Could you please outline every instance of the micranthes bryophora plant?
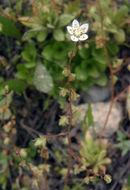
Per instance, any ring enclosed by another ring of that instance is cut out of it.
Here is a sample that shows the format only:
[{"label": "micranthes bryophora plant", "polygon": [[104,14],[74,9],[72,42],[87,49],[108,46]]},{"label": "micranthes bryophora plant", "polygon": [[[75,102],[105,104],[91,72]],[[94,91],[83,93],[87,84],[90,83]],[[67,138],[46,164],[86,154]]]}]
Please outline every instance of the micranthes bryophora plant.
[{"label": "micranthes bryophora plant", "polygon": [[[69,61],[67,67],[64,68],[63,73],[64,76],[67,77],[67,81],[65,87],[66,88],[61,88],[61,93],[60,91],[61,96],[66,97],[69,101],[68,105],[66,109],[66,114],[61,116],[59,123],[59,124],[63,126],[67,126],[68,124],[68,130],[67,134],[69,149],[69,155],[68,168],[64,185],[64,190],[65,190],[67,184],[69,179],[70,174],[72,167],[72,157],[79,165],[79,167],[84,167],[84,171],[86,171],[86,175],[85,179],[84,179],[86,183],[88,183],[93,180],[96,180],[96,178],[102,178],[108,183],[112,182],[111,181],[111,177],[110,176],[105,174],[105,172],[104,171],[103,175],[98,173],[98,167],[100,167],[96,165],[97,168],[93,172],[93,168],[89,169],[86,167],[89,165],[82,163],[84,162],[80,161],[87,158],[83,156],[86,154],[80,154],[80,156],[77,156],[74,152],[72,147],[71,136],[71,129],[73,125],[74,127],[76,123],[74,119],[75,115],[77,117],[76,113],[78,112],[73,104],[74,100],[75,102],[79,96],[71,86],[71,83],[75,80],[76,76],[74,73],[71,73],[71,61],[75,50],[76,44],[76,42],[87,40],[88,36],[86,33],[88,31],[89,25],[88,23],[81,25],[79,23],[76,19],[72,22],[72,26],[67,26],[67,29],[70,34],[70,37],[73,42],[74,40],[74,47],[71,52]],[[101,158],[101,163],[98,164],[100,165],[104,163],[105,165],[105,157],[104,159],[105,155],[103,151],[103,158]],[[86,146],[87,148],[87,143]]]},{"label": "micranthes bryophora plant", "polygon": [[[40,190],[42,189],[41,184],[41,177],[45,182],[45,186],[47,186],[47,174],[49,171],[49,167],[47,163],[48,155],[46,143],[46,140],[50,138],[62,136],[66,136],[68,141],[69,153],[69,159],[66,165],[68,165],[63,189],[65,190],[71,173],[73,169],[72,165],[72,161],[77,162],[79,167],[84,167],[84,171],[87,173],[84,179],[84,183],[88,183],[98,177],[102,179],[103,178],[108,184],[111,180],[110,176],[105,174],[106,173],[101,174],[94,172],[91,168],[87,168],[87,164],[82,161],[81,157],[85,157],[82,153],[77,156],[73,150],[73,146],[71,141],[72,135],[71,136],[72,126],[76,126],[76,121],[78,118],[78,111],[72,103],[77,100],[79,96],[72,87],[73,82],[75,81],[76,77],[75,73],[71,73],[72,59],[75,52],[76,44],[85,40],[88,38],[87,32],[89,27],[88,23],[86,24],[80,25],[78,21],[74,20],[72,23],[72,26],[67,26],[67,29],[70,34],[71,41],[74,41],[74,46],[70,54],[70,58],[69,59],[68,64],[64,69],[62,73],[66,81],[65,87],[60,88],[60,95],[68,101],[68,105],[66,109],[66,114],[61,116],[59,123],[60,125],[65,126],[66,132],[63,132],[56,135],[43,135],[34,130],[33,133],[37,133],[35,135],[41,137],[35,138],[35,143],[33,147],[33,151],[29,152],[31,148],[18,150],[14,156],[13,154],[11,158],[14,163],[20,163],[19,170],[22,171],[25,169],[31,173],[32,173],[33,177],[32,176],[33,184]],[[24,71],[28,67],[30,71],[33,71],[34,69],[37,56],[35,45],[34,46],[26,45],[26,50],[22,52],[22,55],[27,62],[26,66],[23,68],[21,64],[19,64],[19,69],[23,72],[19,73],[19,77],[23,78],[29,75],[29,73],[23,76]],[[36,166],[30,163],[35,155],[37,150],[37,152],[43,158],[44,162],[42,165]],[[38,73],[44,70],[44,75],[48,75],[46,70],[42,67],[41,63],[39,63],[35,73]],[[32,82],[32,78],[28,78],[28,83],[31,84]],[[37,78],[38,83],[42,84],[41,78]],[[16,149],[18,148],[13,146],[15,144],[11,145]],[[7,142],[10,139],[6,139],[6,144]],[[30,44],[34,44],[32,41]],[[32,181],[29,183],[32,184]],[[33,49],[30,47],[34,47]],[[45,87],[44,90],[45,91]]]}]

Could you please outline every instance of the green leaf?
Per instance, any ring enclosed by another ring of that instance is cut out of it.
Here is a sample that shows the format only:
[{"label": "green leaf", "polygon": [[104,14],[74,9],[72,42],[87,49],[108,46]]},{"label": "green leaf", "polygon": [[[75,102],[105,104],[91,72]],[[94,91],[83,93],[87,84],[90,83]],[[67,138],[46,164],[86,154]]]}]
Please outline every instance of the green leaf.
[{"label": "green leaf", "polygon": [[44,29],[41,25],[41,27],[28,30],[29,31],[25,32],[22,38],[24,40],[29,40],[31,38],[36,37],[37,33],[45,30],[45,27]]},{"label": "green leaf", "polygon": [[28,62],[24,64],[24,67],[27,68],[34,68],[36,66],[36,62]]},{"label": "green leaf", "polygon": [[23,59],[29,62],[31,62],[35,60],[37,53],[35,46],[33,42],[29,43],[28,42],[25,46],[25,48],[23,52],[22,50],[22,55]]},{"label": "green leaf", "polygon": [[80,0],[77,0],[73,1],[69,1],[69,3],[64,5],[66,6],[65,7],[64,12],[67,14],[76,15],[76,17],[79,13],[80,15],[81,9],[79,8],[80,6]]},{"label": "green leaf", "polygon": [[104,65],[107,64],[106,55],[105,57],[104,49],[102,48],[98,49],[93,49],[92,51],[92,55],[93,55],[95,60]]},{"label": "green leaf", "polygon": [[53,35],[55,40],[60,41],[64,41],[65,37],[64,33],[61,29],[58,29],[54,30],[54,31]]},{"label": "green leaf", "polygon": [[113,19],[117,26],[119,24],[120,25],[124,18],[128,16],[128,14],[129,10],[127,6],[122,6],[117,12],[114,18]]},{"label": "green leaf", "polygon": [[126,37],[125,34],[124,30],[121,29],[119,30],[118,31],[114,36],[114,37],[118,44],[123,44],[121,43],[125,42]]},{"label": "green leaf", "polygon": [[76,67],[75,71],[77,80],[84,81],[87,79],[88,75],[87,76],[87,71],[86,70],[82,70],[79,66],[77,67]]},{"label": "green leaf", "polygon": [[95,67],[97,66],[91,65],[90,68],[88,66],[88,71],[87,72],[88,76],[90,76],[94,78],[98,78],[100,75],[100,74],[97,68]]},{"label": "green leaf", "polygon": [[[93,120],[92,109],[90,101],[88,104],[88,108],[84,117],[84,120],[82,122],[82,127],[86,129],[84,130],[86,131],[89,127],[93,125]],[[85,128],[85,127],[86,127],[87,128]],[[86,133],[85,132],[85,134],[86,134]]]},{"label": "green leaf", "polygon": [[110,40],[112,41],[107,41],[106,44],[107,49],[109,54],[112,56],[116,56],[119,51],[119,47],[118,46],[115,42],[115,41]]},{"label": "green leaf", "polygon": [[[28,84],[31,85],[33,84],[34,70],[34,64],[32,68],[32,64],[30,68],[28,67],[29,68],[25,67],[25,64],[18,64],[17,67],[18,72],[17,72],[15,76],[20,79],[27,81]],[[30,63],[27,63],[28,66]]]},{"label": "green leaf", "polygon": [[14,91],[15,92],[19,95],[24,91],[25,91],[25,90],[27,86],[25,82],[21,80],[15,79],[11,79],[3,83],[2,84],[0,87],[1,88],[5,87],[6,85],[9,86],[9,89]]},{"label": "green leaf", "polygon": [[[60,68],[62,66],[61,61],[62,60],[64,60],[68,58],[68,52],[71,51],[72,47],[72,44],[67,42],[63,42],[51,41],[52,42],[48,42],[50,43],[44,47],[42,54],[44,57],[46,59],[50,61],[53,61],[54,64],[54,61],[60,61],[60,66],[59,64]],[[58,74],[59,76],[59,73]]]},{"label": "green leaf", "polygon": [[90,49],[82,47],[83,48],[79,49],[79,55],[82,57],[80,58],[87,59],[90,57]]},{"label": "green leaf", "polygon": [[62,27],[63,27],[70,23],[70,21],[73,21],[71,20],[75,17],[74,16],[67,14],[62,14],[59,19],[59,25],[57,26]]},{"label": "green leaf", "polygon": [[123,2],[130,10],[130,4],[127,0],[123,0]]},{"label": "green leaf", "polygon": [[43,42],[46,38],[48,34],[46,28],[45,30],[38,32],[37,37],[37,41],[39,42]]},{"label": "green leaf", "polygon": [[21,34],[17,28],[16,27],[13,21],[8,18],[4,16],[1,16],[0,14],[0,23],[2,26],[2,31],[0,31],[0,33],[4,34],[4,35],[19,39],[20,37],[21,39]]},{"label": "green leaf", "polygon": [[36,68],[34,76],[34,84],[37,90],[38,90],[42,92],[47,93],[53,89],[53,83],[52,78],[46,69],[45,66],[40,63],[39,63]]},{"label": "green leaf", "polygon": [[107,78],[105,74],[102,74],[99,79],[96,80],[95,83],[101,86],[105,86],[107,82]]},{"label": "green leaf", "polygon": [[40,20],[36,19],[39,17],[19,17],[19,21],[24,25],[31,28],[36,29],[36,30],[42,27],[42,26],[41,22],[39,25],[38,21]]}]

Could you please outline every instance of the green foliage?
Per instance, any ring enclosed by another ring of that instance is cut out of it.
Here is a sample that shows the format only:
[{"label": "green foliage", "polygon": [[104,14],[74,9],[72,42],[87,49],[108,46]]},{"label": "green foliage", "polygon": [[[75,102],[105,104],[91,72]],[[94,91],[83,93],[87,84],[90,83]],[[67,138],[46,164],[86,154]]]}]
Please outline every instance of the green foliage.
[{"label": "green foliage", "polygon": [[76,74],[76,78],[77,80],[75,86],[77,89],[80,85],[80,88],[84,90],[88,88],[90,86],[94,84],[97,84],[102,86],[106,85],[107,79],[105,73],[105,71],[107,67],[107,61],[103,48],[97,49],[96,48],[95,43],[90,43],[88,49],[86,46],[82,46],[82,47],[78,49],[78,53],[76,57],[72,60],[74,60],[74,65],[73,63],[72,68]]},{"label": "green foliage", "polygon": [[88,106],[88,110],[87,110],[83,120],[82,122],[82,126],[84,133],[85,135],[87,131],[87,130],[91,125],[92,127],[93,122],[93,118],[91,105],[89,101]]},{"label": "green foliage", "polygon": [[101,170],[105,171],[106,167],[106,164],[108,164],[112,161],[110,159],[106,157],[106,149],[107,147],[105,143],[101,143],[100,141],[96,140],[93,139],[87,131],[84,141],[82,141],[82,146],[80,152],[81,157],[82,155],[82,162],[84,166],[90,168],[88,167],[92,168],[92,170],[96,173],[100,171]]},{"label": "green foliage", "polygon": [[[113,35],[113,37],[116,42],[116,43],[121,44],[125,42],[126,37],[125,30],[128,25],[127,19],[130,17],[128,15],[129,9],[127,5],[122,6],[119,8],[118,9],[116,2],[115,4],[111,4],[114,3],[110,0],[104,1],[105,0],[100,0],[100,4],[102,9],[103,17],[102,15],[103,23],[103,28],[105,32],[105,37],[109,37],[110,39],[110,35]],[[92,26],[92,30],[96,32],[97,38],[100,37],[101,37],[102,32],[101,29],[101,14],[100,9],[96,9],[96,7],[89,7],[88,5],[89,17],[90,17],[94,19],[94,22]],[[101,46],[101,43],[100,44]]]},{"label": "green foliage", "polygon": [[[22,39],[26,41],[24,49],[21,54],[21,62],[17,64],[17,72],[15,76],[19,79],[26,82],[26,84],[19,85],[19,90],[12,89],[19,94],[26,89],[27,86],[33,85],[39,90],[43,92],[48,93],[56,98],[59,91],[59,84],[63,87],[65,83],[64,77],[62,74],[62,70],[66,65],[68,61],[68,56],[74,44],[70,42],[70,38],[68,34],[66,34],[66,26],[69,25],[74,18],[78,17],[81,11],[80,7],[80,1],[76,0],[72,2],[62,4],[62,1],[57,1],[56,4],[51,4],[51,1],[44,2],[44,7],[41,0],[39,0],[32,4],[32,11],[29,7],[22,17],[18,17],[19,22],[26,26],[26,31],[23,35]],[[107,78],[105,73],[108,66],[107,60],[101,40],[102,36],[101,25],[101,19],[100,12],[98,7],[92,6],[87,5],[88,13],[88,19],[93,17],[93,22],[91,25],[90,30],[95,32],[93,40],[96,40],[96,43],[92,42],[87,43],[84,45],[78,45],[75,52],[75,56],[72,60],[72,72],[76,74],[76,81],[73,82],[74,89],[80,89],[85,90],[94,84],[105,86],[107,82]],[[128,27],[128,7],[129,6],[125,5],[118,9],[115,3],[113,7],[112,6],[111,1],[106,1],[100,0],[101,7],[104,13],[103,22],[104,28],[104,34],[106,39],[111,39],[106,41],[106,47],[108,52],[110,56],[110,61],[114,62],[115,58],[119,50],[118,43],[124,43],[125,39],[125,31]],[[49,79],[46,83],[44,79],[40,82],[39,81],[37,71],[39,67],[39,62],[42,69],[41,73],[46,73]],[[21,9],[22,1],[18,6],[18,11],[22,10]],[[10,27],[12,31],[16,31],[16,29],[12,29],[11,25]],[[46,86],[51,86],[47,91]],[[82,15],[81,20],[85,20]],[[14,81],[12,82],[19,83]],[[2,24],[1,27],[2,30]],[[15,89],[15,83],[14,86]]]},{"label": "green foliage", "polygon": [[34,74],[35,68],[37,64],[37,50],[36,52],[35,44],[32,42],[29,43],[25,45],[25,49],[23,50],[21,54],[22,58],[24,61],[24,63],[19,63],[17,66],[17,70],[16,77],[20,79],[24,80],[28,83],[27,84],[31,85],[33,84]]},{"label": "green foliage", "polygon": [[[46,67],[51,75],[54,83],[54,87],[50,94],[51,95],[55,96],[58,91],[58,82],[61,81],[60,84],[62,87],[64,84],[64,78],[61,72],[63,68],[68,61],[68,55],[72,48],[72,43],[68,43],[66,39],[66,35],[64,31],[65,28],[75,16],[80,13],[79,7],[79,1],[75,1],[70,3],[63,6],[63,14],[59,13],[53,6],[48,6],[51,1],[47,2],[42,8],[42,1],[37,1],[35,4],[35,11],[40,14],[31,13],[33,17],[20,17],[19,20],[25,25],[31,29],[27,31],[24,35],[24,40],[28,41],[35,38],[39,43],[44,41],[44,43],[41,47],[42,51],[37,50],[37,54],[44,58],[43,63]],[[73,84],[74,88],[79,89],[79,88],[85,90],[90,86],[94,84],[105,86],[107,82],[107,78],[105,74],[105,71],[107,67],[107,60],[103,48],[96,49],[96,44],[92,42],[88,47],[86,45],[81,48],[79,47],[78,51],[75,52],[76,56],[73,58],[72,71],[76,73],[77,79],[75,83]],[[33,84],[34,70],[36,63],[32,71],[30,65],[30,70],[26,67],[20,64],[17,67],[20,72],[15,75],[20,78],[28,80],[28,84]],[[118,50],[118,46],[112,41],[106,43],[109,53],[113,56],[117,55]],[[37,57],[35,62],[39,62]],[[61,6],[60,2],[59,0],[58,5]],[[53,36],[53,40],[49,38]],[[30,75],[27,74],[30,73]]]},{"label": "green foliage", "polygon": [[[55,7],[56,6],[49,6],[50,4],[50,2],[47,3],[43,5],[41,0],[39,1],[35,1],[37,2],[33,5],[36,7],[33,7],[38,14],[35,14],[35,12],[32,13],[32,17],[20,17],[19,19],[23,24],[31,29],[27,31],[24,35],[24,40],[28,40],[31,38],[35,38],[38,42],[42,42],[46,40],[48,37],[53,36],[54,39],[58,41],[64,41],[65,39],[65,34],[63,31],[64,27],[68,24],[69,24],[72,19],[74,19],[74,15],[76,16],[80,12],[76,12],[75,11],[73,16],[71,11],[71,14],[70,12],[66,10],[68,9],[63,7],[63,9],[64,9],[62,14],[59,13]],[[74,8],[77,9],[78,9],[78,5],[77,3],[73,3]],[[59,4],[61,7],[60,1]]]},{"label": "green foliage", "polygon": [[12,79],[8,80],[4,82],[0,83],[0,92],[2,93],[4,88],[6,87],[4,86],[8,86],[10,90],[12,90],[18,94],[18,95],[22,95],[20,94],[26,89],[27,85],[24,81],[16,79]]},{"label": "green foliage", "polygon": [[0,33],[4,34],[4,35],[19,39],[21,36],[20,32],[19,31],[16,27],[13,21],[10,19],[4,16],[1,16],[0,14],[0,24],[1,28]]},{"label": "green foliage", "polygon": [[117,140],[120,142],[116,144],[115,147],[120,148],[122,152],[122,156],[126,155],[130,150],[130,140],[126,139],[128,138],[127,134],[123,134],[121,131],[117,131]]}]

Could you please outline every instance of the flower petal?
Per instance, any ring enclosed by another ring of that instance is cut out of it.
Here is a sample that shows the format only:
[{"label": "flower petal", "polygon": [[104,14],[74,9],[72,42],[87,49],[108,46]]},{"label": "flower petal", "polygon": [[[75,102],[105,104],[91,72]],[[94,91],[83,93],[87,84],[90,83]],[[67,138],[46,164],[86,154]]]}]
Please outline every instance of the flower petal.
[{"label": "flower petal", "polygon": [[78,40],[78,38],[73,35],[71,36],[71,40],[77,42]]},{"label": "flower petal", "polygon": [[72,23],[72,27],[75,29],[79,28],[79,22],[75,19]]},{"label": "flower petal", "polygon": [[80,41],[83,41],[87,39],[88,37],[88,35],[86,34],[82,34],[79,38]]},{"label": "flower petal", "polygon": [[70,34],[73,34],[73,28],[71,26],[67,26],[67,29]]},{"label": "flower petal", "polygon": [[90,24],[84,24],[80,26],[80,29],[82,33],[86,33],[88,31],[89,25]]}]

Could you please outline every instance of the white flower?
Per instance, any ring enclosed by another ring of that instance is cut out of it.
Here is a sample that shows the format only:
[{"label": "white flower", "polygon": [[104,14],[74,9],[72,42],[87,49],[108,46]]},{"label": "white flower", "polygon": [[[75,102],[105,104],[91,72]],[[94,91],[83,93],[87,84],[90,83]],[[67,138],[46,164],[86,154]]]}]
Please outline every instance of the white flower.
[{"label": "white flower", "polygon": [[71,40],[76,42],[79,41],[83,41],[87,39],[89,37],[87,36],[89,35],[85,34],[88,30],[89,24],[87,23],[80,26],[79,22],[75,19],[72,23],[72,26],[67,26],[67,29],[68,31],[71,35]]}]

